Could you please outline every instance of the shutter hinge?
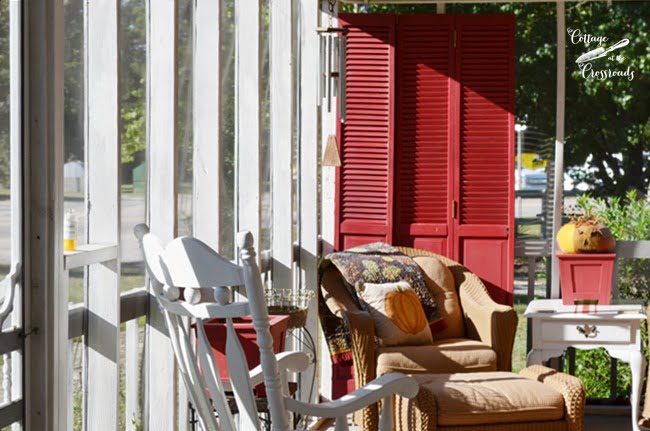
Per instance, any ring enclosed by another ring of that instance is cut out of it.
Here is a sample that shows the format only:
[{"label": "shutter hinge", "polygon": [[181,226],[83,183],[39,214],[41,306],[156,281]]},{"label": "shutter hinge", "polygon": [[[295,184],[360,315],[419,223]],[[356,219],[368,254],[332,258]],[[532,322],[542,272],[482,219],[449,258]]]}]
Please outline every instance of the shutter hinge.
[{"label": "shutter hinge", "polygon": [[454,29],[453,38],[453,44],[454,48],[456,48],[457,42],[457,33],[456,29]]},{"label": "shutter hinge", "polygon": [[456,219],[457,217],[457,202],[458,201],[454,200],[452,202],[452,219]]}]

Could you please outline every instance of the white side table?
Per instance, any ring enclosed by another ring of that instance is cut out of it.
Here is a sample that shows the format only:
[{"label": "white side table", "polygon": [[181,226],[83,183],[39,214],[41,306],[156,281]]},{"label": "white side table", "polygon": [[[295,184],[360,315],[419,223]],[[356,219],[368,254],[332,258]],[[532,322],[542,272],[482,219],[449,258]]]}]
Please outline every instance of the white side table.
[{"label": "white side table", "polygon": [[527,308],[523,316],[532,320],[532,349],[527,356],[527,365],[540,364],[544,361],[562,355],[566,348],[586,349],[603,348],[613,357],[630,364],[632,379],[631,397],[632,417],[632,429],[639,430],[638,426],[640,393],[646,364],[642,353],[641,322],[646,320],[645,310],[642,304],[631,304],[592,306],[565,306],[559,300],[533,300]]}]

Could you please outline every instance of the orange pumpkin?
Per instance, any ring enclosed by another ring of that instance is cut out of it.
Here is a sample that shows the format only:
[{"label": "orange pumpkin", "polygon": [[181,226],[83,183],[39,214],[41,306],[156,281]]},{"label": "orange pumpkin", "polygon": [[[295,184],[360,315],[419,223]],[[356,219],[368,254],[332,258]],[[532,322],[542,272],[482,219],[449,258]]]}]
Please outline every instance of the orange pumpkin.
[{"label": "orange pumpkin", "polygon": [[580,253],[608,253],[614,250],[616,242],[610,230],[602,224],[594,223],[577,223],[574,235],[574,248]]},{"label": "orange pumpkin", "polygon": [[385,297],[384,306],[386,314],[393,323],[401,330],[406,333],[414,335],[419,333],[426,327],[427,323],[425,314],[419,299],[413,290],[409,289],[405,289],[398,285],[396,290],[388,292]]}]

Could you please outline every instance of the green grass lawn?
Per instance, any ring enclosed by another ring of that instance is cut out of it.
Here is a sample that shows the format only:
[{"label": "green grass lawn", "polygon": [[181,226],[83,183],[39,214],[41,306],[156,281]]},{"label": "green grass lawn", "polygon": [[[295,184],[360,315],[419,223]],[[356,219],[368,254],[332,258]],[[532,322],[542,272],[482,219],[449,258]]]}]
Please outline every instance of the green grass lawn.
[{"label": "green grass lawn", "polygon": [[[120,290],[122,292],[128,291],[132,289],[144,286],[144,268],[137,266],[123,266],[121,271]],[[74,303],[81,303],[84,299],[84,269],[77,269],[79,270],[70,271],[69,286],[69,302]]]},{"label": "green grass lawn", "polygon": [[[516,235],[517,239],[537,239],[542,237],[541,232],[542,226],[538,222],[533,224],[518,224],[516,227],[517,231]],[[526,219],[524,219],[517,219],[522,221]]]},{"label": "green grass lawn", "polygon": [[527,306],[527,298],[523,295],[515,295],[514,304],[514,308],[519,318],[515,339],[513,351],[512,367],[514,372],[518,372],[522,369],[526,367],[526,359],[527,351],[526,347],[527,337],[527,319],[523,317],[523,315]]}]

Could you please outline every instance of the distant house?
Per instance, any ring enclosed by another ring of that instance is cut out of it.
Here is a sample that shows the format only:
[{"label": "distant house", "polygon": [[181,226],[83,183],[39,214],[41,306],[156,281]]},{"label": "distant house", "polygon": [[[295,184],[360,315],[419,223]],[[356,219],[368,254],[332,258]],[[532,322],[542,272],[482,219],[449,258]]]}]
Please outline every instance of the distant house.
[{"label": "distant house", "polygon": [[146,167],[145,163],[142,163],[133,169],[133,178],[132,182],[133,186],[133,191],[136,192],[141,192],[141,193],[145,191]]}]

